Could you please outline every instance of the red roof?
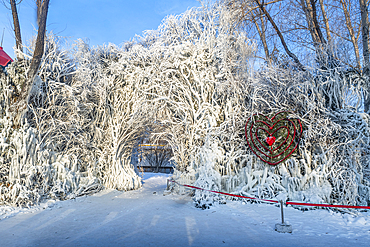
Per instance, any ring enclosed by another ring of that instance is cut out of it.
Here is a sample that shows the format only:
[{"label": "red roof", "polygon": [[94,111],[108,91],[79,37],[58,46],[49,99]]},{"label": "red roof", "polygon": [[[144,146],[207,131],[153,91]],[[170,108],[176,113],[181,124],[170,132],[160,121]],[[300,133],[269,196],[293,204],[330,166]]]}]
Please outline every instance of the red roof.
[{"label": "red roof", "polygon": [[13,61],[11,57],[9,56],[8,55],[3,49],[4,48],[0,47],[0,65],[5,67],[8,63]]}]

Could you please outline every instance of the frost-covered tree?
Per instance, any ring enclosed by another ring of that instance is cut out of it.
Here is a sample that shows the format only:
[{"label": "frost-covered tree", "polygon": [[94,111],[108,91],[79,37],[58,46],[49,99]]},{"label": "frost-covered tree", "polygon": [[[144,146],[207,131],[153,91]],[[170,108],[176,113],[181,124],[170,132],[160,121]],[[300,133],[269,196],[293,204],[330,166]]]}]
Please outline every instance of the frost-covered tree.
[{"label": "frost-covered tree", "polygon": [[2,139],[1,149],[2,165],[1,202],[22,205],[30,205],[43,198],[50,197],[64,199],[97,191],[103,187],[125,190],[139,188],[141,184],[140,179],[135,173],[130,161],[132,149],[136,144],[136,138],[140,136],[146,121],[140,111],[140,100],[135,95],[135,91],[132,84],[127,84],[117,73],[117,77],[110,73],[116,69],[121,70],[116,63],[117,59],[113,46],[92,49],[82,42],[77,42],[73,59],[58,47],[58,39],[51,35],[48,39],[38,75],[30,95],[29,110],[26,115],[26,123],[14,126],[13,117],[9,112],[11,93],[15,94],[26,77],[25,72],[31,63],[26,53],[24,60],[12,64],[7,70],[8,76],[2,78],[2,123],[0,127]]},{"label": "frost-covered tree", "polygon": [[[175,177],[207,189],[218,188],[225,191],[266,198],[275,198],[294,200],[351,204],[367,204],[369,200],[369,175],[367,153],[369,141],[367,114],[357,113],[359,105],[352,105],[350,97],[360,98],[359,78],[351,74],[343,73],[344,69],[337,67],[330,69],[318,67],[308,68],[308,71],[297,71],[289,63],[283,66],[269,67],[253,72],[247,64],[253,54],[253,45],[248,45],[246,34],[232,26],[231,14],[226,8],[216,5],[211,8],[185,13],[177,18],[169,17],[158,30],[166,35],[156,34],[147,50],[153,50],[160,45],[161,60],[156,61],[161,78],[156,86],[150,87],[149,96],[154,98],[161,129],[154,135],[166,139],[172,144],[177,165]],[[304,132],[298,151],[289,159],[277,166],[270,166],[259,160],[247,147],[244,137],[244,126],[248,118],[255,113],[273,114],[281,111],[290,111],[304,123]],[[209,205],[210,200],[201,193],[195,196],[198,205],[202,206],[202,199]],[[146,78],[151,86],[156,79],[158,72],[153,72]],[[205,142],[207,138],[211,140],[213,152],[204,152],[209,148]],[[198,158],[208,154],[214,156],[217,152],[218,158]],[[222,177],[216,180],[214,170]],[[197,26],[198,22],[200,30],[189,29]],[[167,55],[168,48],[172,48],[171,55]],[[209,180],[204,177],[215,178]],[[205,18],[208,22],[202,23]]]}]

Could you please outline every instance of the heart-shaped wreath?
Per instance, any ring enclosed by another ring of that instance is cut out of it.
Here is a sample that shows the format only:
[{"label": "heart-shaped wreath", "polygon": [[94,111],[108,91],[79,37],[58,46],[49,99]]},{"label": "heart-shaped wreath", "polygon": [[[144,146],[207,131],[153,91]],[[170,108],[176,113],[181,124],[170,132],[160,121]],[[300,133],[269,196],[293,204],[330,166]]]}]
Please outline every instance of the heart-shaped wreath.
[{"label": "heart-shaped wreath", "polygon": [[289,112],[283,111],[270,118],[261,114],[255,114],[249,118],[245,126],[245,134],[248,145],[255,155],[270,165],[276,165],[287,159],[297,148],[303,132],[301,121],[296,118],[288,118]]}]

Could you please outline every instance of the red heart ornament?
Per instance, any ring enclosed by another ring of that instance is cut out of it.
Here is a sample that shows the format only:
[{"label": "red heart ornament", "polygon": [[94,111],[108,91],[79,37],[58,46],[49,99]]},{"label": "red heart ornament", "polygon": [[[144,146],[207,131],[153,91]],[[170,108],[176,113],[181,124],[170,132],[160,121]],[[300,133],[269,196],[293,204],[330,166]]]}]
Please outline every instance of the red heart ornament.
[{"label": "red heart ornament", "polygon": [[303,132],[301,121],[296,118],[288,118],[289,112],[282,111],[271,118],[265,116],[261,114],[255,114],[249,118],[245,126],[245,134],[248,145],[255,155],[265,162],[271,165],[276,165],[287,159],[297,148]]},{"label": "red heart ornament", "polygon": [[272,146],[274,143],[276,139],[274,136],[270,136],[266,138],[266,141],[269,146]]}]

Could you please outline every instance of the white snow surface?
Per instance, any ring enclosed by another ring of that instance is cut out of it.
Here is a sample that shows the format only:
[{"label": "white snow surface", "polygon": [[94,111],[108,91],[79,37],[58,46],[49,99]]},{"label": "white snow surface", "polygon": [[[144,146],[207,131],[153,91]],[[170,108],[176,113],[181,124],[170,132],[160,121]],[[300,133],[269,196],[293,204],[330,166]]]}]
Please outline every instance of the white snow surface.
[{"label": "white snow surface", "polygon": [[346,213],[345,214],[321,209],[305,211],[301,211],[290,207],[284,207],[285,220],[294,227],[292,233],[279,233],[274,230],[276,223],[280,223],[280,208],[274,205],[266,204],[251,204],[238,201],[229,201],[225,204],[219,204],[205,210],[196,208],[189,194],[181,195],[173,194],[162,196],[166,186],[167,174],[144,173],[144,186],[138,190],[125,192],[113,190],[105,190],[91,196],[83,196],[72,200],[60,201],[51,200],[29,209],[23,209],[4,206],[0,207],[0,246],[369,246],[370,238],[370,212]]}]

